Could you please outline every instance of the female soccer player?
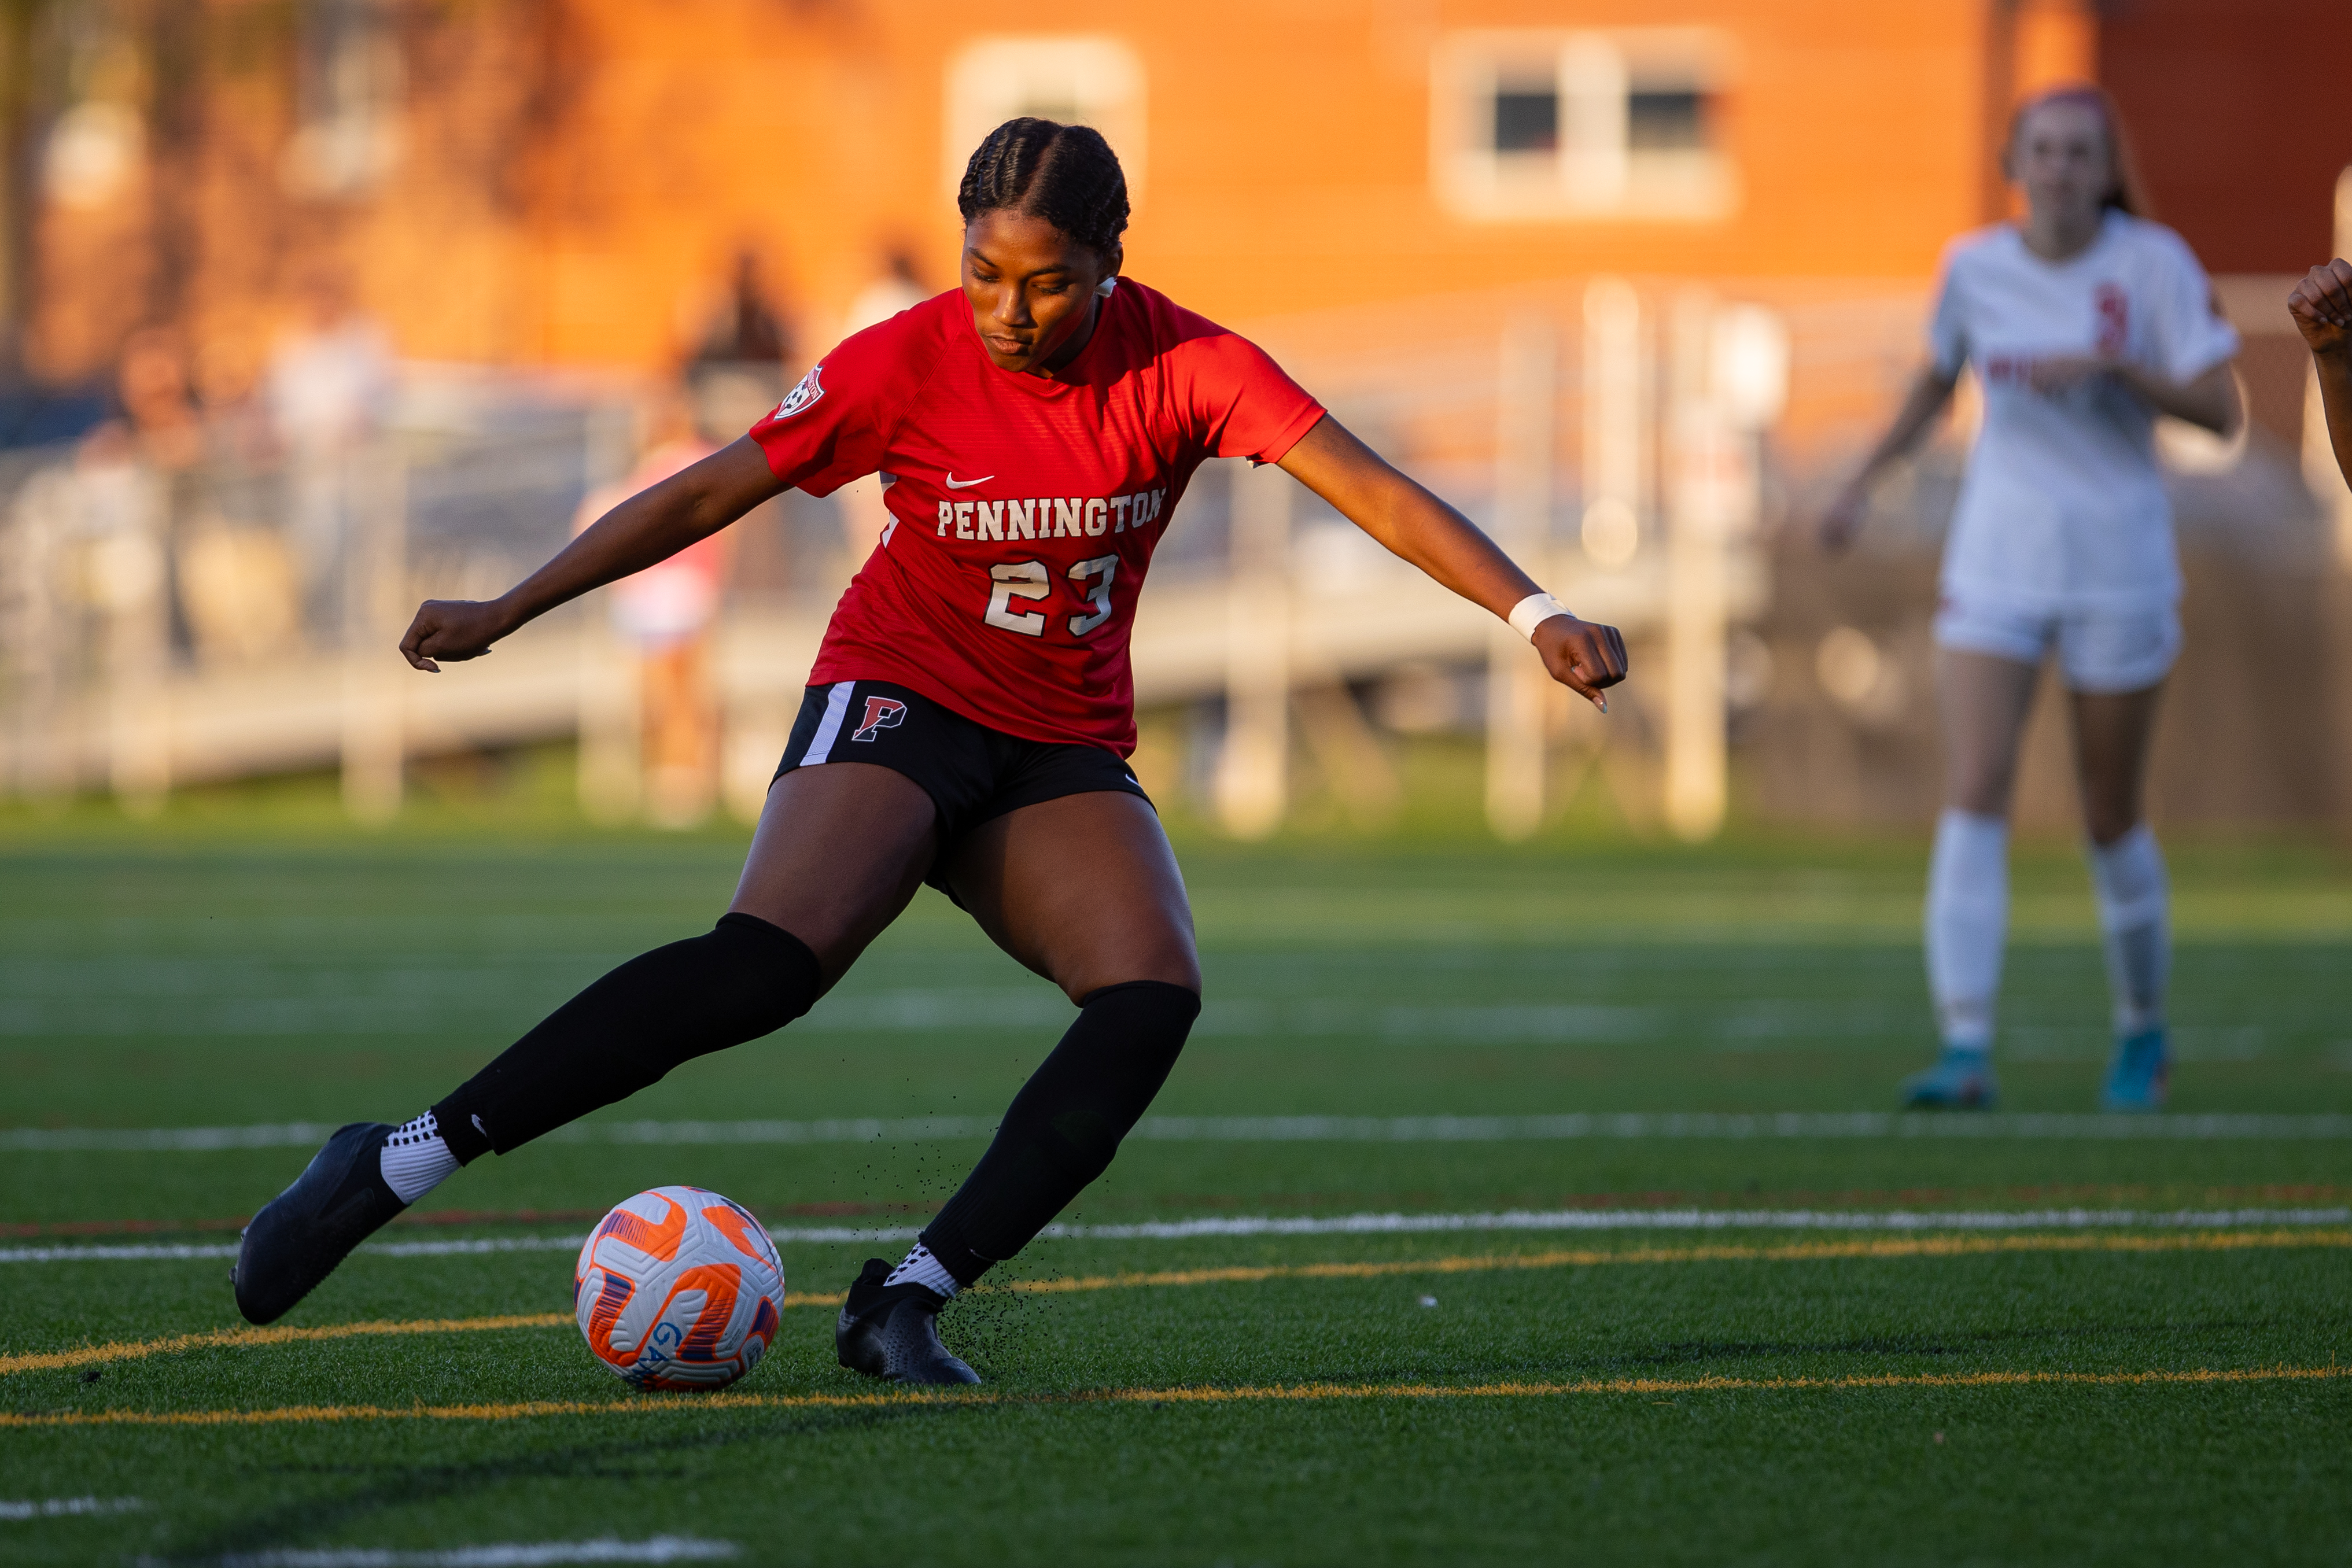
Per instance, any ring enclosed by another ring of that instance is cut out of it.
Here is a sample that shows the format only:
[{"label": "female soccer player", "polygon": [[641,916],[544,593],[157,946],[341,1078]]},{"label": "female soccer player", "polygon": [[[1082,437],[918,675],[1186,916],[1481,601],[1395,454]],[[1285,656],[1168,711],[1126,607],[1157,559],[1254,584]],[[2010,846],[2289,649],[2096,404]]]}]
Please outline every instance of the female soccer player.
[{"label": "female soccer player", "polygon": [[2352,262],[2340,258],[2312,268],[2289,297],[2289,311],[2312,352],[2333,453],[2347,484],[2352,484]]},{"label": "female soccer player", "polygon": [[2226,433],[2241,417],[2231,362],[2239,346],[2195,257],[2176,234],[2145,219],[2118,114],[2102,89],[2078,86],[2029,100],[2012,119],[2005,168],[2025,194],[2027,218],[1961,236],[1948,251],[1930,333],[1932,357],[1882,441],[1826,516],[1824,542],[1841,549],[1862,523],[1871,483],[1913,447],[1950,398],[1963,365],[1973,365],[1983,391],[1984,418],[1946,545],[1936,626],[1948,784],[1931,862],[1926,920],[1927,962],[1944,1047],[1936,1063],[1904,1085],[1912,1105],[1979,1107],[1997,1097],[1990,1057],[2007,919],[2008,818],[2018,749],[2042,661],[2054,654],[2067,689],[2091,869],[2105,936],[2116,1040],[2101,1100],[2111,1110],[2154,1110],[2166,1097],[2169,1054],[2163,1011],[2169,959],[2168,898],[2163,858],[2140,810],[2145,762],[2162,684],[2179,651],[2180,578],[2151,436],[2159,413]]},{"label": "female soccer player", "polygon": [[711,932],[644,955],[603,977],[414,1122],[347,1125],[247,1230],[233,1280],[244,1315],[266,1323],[291,1308],[364,1238],[465,1162],[517,1146],[655,1082],[681,1061],[765,1035],[806,1012],[927,882],[948,892],[1008,954],[1060,986],[1080,1012],[1010,1107],[989,1150],[898,1266],[869,1260],[835,1325],[843,1364],[906,1382],[977,1381],[937,1338],[937,1311],[993,1263],[1013,1256],[1105,1168],[1170,1071],[1199,1009],[1200,975],[1185,892],[1165,835],[1123,758],[1135,744],[1128,643],[1139,581],[1189,478],[1212,455],[1276,462],[1400,556],[1528,634],[1553,677],[1596,703],[1627,671],[1620,634],[1570,616],[1465,519],[1360,444],[1255,347],[1120,275],[1129,201],[1118,160],[1097,131],[1021,118],[996,129],[971,157],[961,186],[961,286],[846,340],[741,440],[620,505],[499,601],[425,602],[401,644],[418,670],[477,656],[544,611],[673,555],[792,486],[819,496],[878,471],[891,517],[835,613],[731,905]]}]

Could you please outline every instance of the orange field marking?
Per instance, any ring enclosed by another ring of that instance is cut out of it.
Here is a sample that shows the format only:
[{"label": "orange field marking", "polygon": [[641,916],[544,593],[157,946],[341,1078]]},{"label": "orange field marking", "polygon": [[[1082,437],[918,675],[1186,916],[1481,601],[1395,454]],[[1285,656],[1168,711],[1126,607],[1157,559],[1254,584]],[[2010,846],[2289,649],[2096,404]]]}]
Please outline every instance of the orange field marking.
[{"label": "orange field marking", "polygon": [[[498,1331],[550,1327],[574,1322],[570,1313],[540,1313],[454,1319],[362,1322],[307,1327],[242,1327],[196,1333],[148,1341],[89,1345],[63,1351],[0,1356],[0,1375],[137,1359],[203,1348],[282,1343],[362,1337]],[[785,1306],[839,1305],[841,1295],[787,1294]]]},{"label": "orange field marking", "polygon": [[2352,1366],[2332,1365],[2095,1373],[2017,1371],[1828,1377],[1745,1378],[1727,1376],[1602,1379],[1454,1385],[1412,1384],[1112,1388],[1053,1395],[1013,1395],[908,1391],[849,1395],[755,1395],[721,1393],[586,1401],[542,1401],[447,1406],[316,1406],[240,1410],[0,1413],[0,1427],[118,1426],[198,1427],[418,1420],[492,1422],[559,1416],[667,1414],[751,1409],[842,1408],[1165,1403],[1229,1404],[1335,1400],[1538,1398],[1579,1396],[1636,1396],[2034,1386],[2147,1386],[2331,1381],[2352,1377]]},{"label": "orange field marking", "polygon": [[[1223,1267],[1002,1282],[975,1290],[1046,1294],[1297,1280],[1371,1279],[1391,1276],[1696,1262],[1888,1260],[2051,1252],[2147,1253],[2352,1247],[2352,1229],[2209,1231],[2165,1235],[2069,1234],[1896,1238],[1780,1244],[1554,1250],[1375,1261]],[[365,1322],[312,1327],[232,1328],[139,1342],[121,1342],[54,1352],[0,1356],[0,1375],[130,1360],[196,1349],[379,1336],[543,1328],[571,1322],[571,1314],[543,1313],[465,1319]],[[838,1307],[845,1299],[841,1293],[796,1292],[786,1295],[785,1307]]]},{"label": "orange field marking", "polygon": [[1559,1249],[1530,1253],[1295,1265],[1238,1266],[1011,1281],[981,1289],[1041,1293],[1300,1279],[1352,1279],[1422,1273],[1444,1273],[1634,1264],[1726,1261],[1789,1261],[1957,1257],[2003,1253],[2198,1251],[2305,1247],[2352,1248],[2352,1229],[2328,1230],[2204,1231],[2168,1236],[2084,1234],[1934,1237],[1810,1242],[1769,1246],[1731,1245],[1614,1249]]}]

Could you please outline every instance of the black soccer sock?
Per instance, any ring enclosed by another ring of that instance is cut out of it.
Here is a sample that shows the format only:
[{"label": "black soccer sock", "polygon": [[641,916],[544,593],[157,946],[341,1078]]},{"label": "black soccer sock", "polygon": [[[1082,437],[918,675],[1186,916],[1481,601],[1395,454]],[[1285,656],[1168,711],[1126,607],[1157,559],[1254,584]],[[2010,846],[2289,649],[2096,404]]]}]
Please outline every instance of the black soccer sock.
[{"label": "black soccer sock", "polygon": [[922,1244],[964,1285],[971,1284],[991,1264],[1013,1256],[1110,1165],[1122,1139],[1140,1118],[1171,1071],[1202,1005],[1197,994],[1182,987],[1158,981],[1138,981],[1101,988],[1084,998],[1079,1017],[1015,1097],[992,1144],[964,1184],[921,1234]]},{"label": "black soccer sock", "polygon": [[501,1154],[656,1082],[680,1062],[766,1035],[807,1012],[820,992],[818,960],[801,939],[756,916],[734,911],[722,916],[712,932],[642,954],[595,981],[432,1109],[442,1136],[462,1164],[491,1149]]}]

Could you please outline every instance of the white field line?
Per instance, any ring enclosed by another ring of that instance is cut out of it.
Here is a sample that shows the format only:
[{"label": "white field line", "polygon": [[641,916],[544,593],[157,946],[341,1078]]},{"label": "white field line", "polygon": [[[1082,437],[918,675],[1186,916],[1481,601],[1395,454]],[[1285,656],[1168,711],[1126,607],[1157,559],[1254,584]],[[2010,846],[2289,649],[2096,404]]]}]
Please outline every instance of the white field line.
[{"label": "white field line", "polygon": [[[1710,1231],[1739,1229],[1886,1232],[2073,1229],[2146,1228],[2204,1229],[2352,1224],[2352,1207],[2153,1211],[2080,1208],[2008,1211],[1711,1210],[1693,1209],[1517,1210],[1460,1214],[1371,1213],[1332,1217],[1234,1217],[1104,1225],[1051,1225],[1039,1234],[1043,1239],[1153,1240],[1268,1236],[1442,1234],[1473,1232]],[[211,1260],[234,1258],[236,1245],[220,1244],[124,1244],[0,1249],[0,1263]],[[404,1258],[527,1252],[577,1252],[585,1236],[460,1239],[365,1245],[361,1253]],[[915,1239],[920,1228],[776,1227],[768,1231],[780,1244],[883,1243]]]},{"label": "white field line", "polygon": [[129,1497],[103,1499],[93,1496],[36,1500],[0,1500],[0,1521],[18,1521],[35,1519],[127,1512],[142,1509],[144,1505],[142,1500]]},{"label": "white field line", "polygon": [[[1676,1139],[1869,1139],[2294,1141],[2352,1141],[2352,1115],[2228,1113],[2131,1115],[2057,1113],[1921,1114],[1914,1113],[1594,1113],[1514,1116],[1160,1116],[1145,1118],[1129,1135],[1144,1141],[1416,1143]],[[637,1145],[772,1145],[952,1141],[987,1138],[995,1131],[994,1119],[951,1116],[803,1121],[613,1121],[575,1124],[544,1135],[545,1142]],[[239,1126],[131,1129],[0,1128],[0,1153],[185,1152],[317,1146],[336,1128],[321,1122]]]},{"label": "white field line", "polygon": [[427,1551],[362,1548],[283,1549],[226,1555],[215,1560],[222,1568],[537,1568],[537,1564],[658,1563],[725,1560],[739,1556],[740,1549],[734,1542],[680,1536],[659,1536],[635,1542],[610,1538],[572,1542],[500,1543]]}]

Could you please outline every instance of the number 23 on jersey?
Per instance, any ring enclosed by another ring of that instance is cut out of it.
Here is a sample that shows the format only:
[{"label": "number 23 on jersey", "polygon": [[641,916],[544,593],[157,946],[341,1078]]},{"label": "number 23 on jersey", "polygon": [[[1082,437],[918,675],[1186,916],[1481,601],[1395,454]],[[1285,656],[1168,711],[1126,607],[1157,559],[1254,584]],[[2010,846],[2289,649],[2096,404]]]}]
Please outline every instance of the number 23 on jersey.
[{"label": "number 23 on jersey", "polygon": [[[940,535],[968,538],[1015,540],[1140,532],[1160,518],[1167,490],[1158,489],[1091,501],[940,505]],[[1053,571],[1042,559],[997,562],[989,567],[991,591],[982,617],[986,625],[1022,635],[1040,638],[1059,610],[1049,607],[1057,595]],[[1069,635],[1083,638],[1108,622],[1113,613],[1112,587],[1121,558],[1111,552],[1075,562],[1064,573],[1074,597],[1087,608],[1065,618]]]},{"label": "number 23 on jersey", "polygon": [[[1050,571],[1041,560],[998,563],[990,568],[992,588],[983,619],[988,625],[1030,636],[1042,636],[1047,622],[1047,612],[1020,606],[1053,598]],[[1112,613],[1111,588],[1119,560],[1117,555],[1105,555],[1072,564],[1066,575],[1078,595],[1091,606],[1089,611],[1066,618],[1071,635],[1083,637],[1108,621]]]}]

